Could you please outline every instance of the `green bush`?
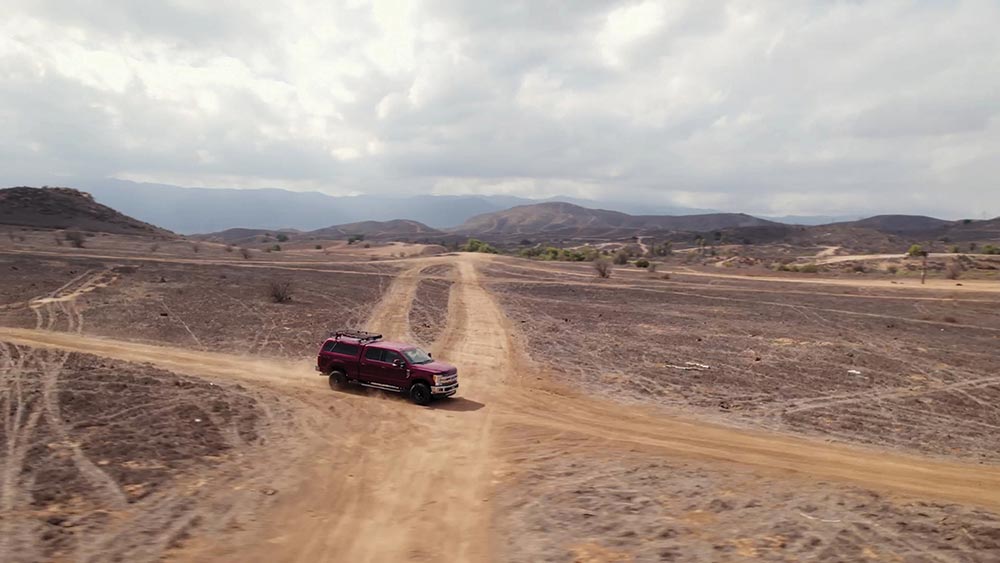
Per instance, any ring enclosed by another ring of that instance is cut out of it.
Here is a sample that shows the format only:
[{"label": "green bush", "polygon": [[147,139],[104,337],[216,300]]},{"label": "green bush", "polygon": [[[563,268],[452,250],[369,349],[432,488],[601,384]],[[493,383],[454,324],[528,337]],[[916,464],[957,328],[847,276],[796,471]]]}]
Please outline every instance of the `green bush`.
[{"label": "green bush", "polygon": [[277,241],[280,242],[286,242],[290,239],[289,238],[286,234],[282,233],[279,233],[276,237]]},{"label": "green bush", "polygon": [[994,255],[1000,255],[1000,247],[990,244],[988,244],[983,247],[982,252],[983,254]]},{"label": "green bush", "polygon": [[643,258],[639,259],[635,261],[635,266],[638,268],[648,268],[650,265],[649,261]]},{"label": "green bush", "polygon": [[924,256],[924,251],[921,245],[914,244],[908,249],[907,254],[908,256],[915,257]]},{"label": "green bush", "polygon": [[477,239],[469,239],[467,243],[460,248],[461,251],[468,252],[472,252],[496,254],[499,253],[497,249],[487,243]]}]

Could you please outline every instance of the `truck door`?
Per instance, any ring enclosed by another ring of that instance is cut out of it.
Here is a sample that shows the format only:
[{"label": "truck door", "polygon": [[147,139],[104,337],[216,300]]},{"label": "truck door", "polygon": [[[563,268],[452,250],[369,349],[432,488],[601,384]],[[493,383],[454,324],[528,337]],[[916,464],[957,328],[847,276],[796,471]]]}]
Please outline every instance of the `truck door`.
[{"label": "truck door", "polygon": [[394,359],[399,358],[399,354],[394,351],[368,346],[360,362],[361,380],[365,382],[374,383],[398,388],[403,386],[402,381],[405,377],[405,363],[402,369],[393,365]]},{"label": "truck door", "polygon": [[405,389],[407,376],[407,365],[402,355],[395,351],[386,350],[383,356],[385,384]]},{"label": "truck door", "polygon": [[380,383],[381,377],[382,363],[381,361],[384,350],[373,346],[367,346],[364,351],[359,360],[359,379],[364,382],[373,382]]}]

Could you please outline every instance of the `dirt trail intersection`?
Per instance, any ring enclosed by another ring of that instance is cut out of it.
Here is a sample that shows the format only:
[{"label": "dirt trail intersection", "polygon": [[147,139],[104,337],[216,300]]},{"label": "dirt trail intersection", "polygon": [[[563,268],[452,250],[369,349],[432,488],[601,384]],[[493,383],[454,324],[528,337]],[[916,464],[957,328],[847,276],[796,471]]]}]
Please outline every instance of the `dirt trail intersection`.
[{"label": "dirt trail intersection", "polygon": [[[341,393],[334,398],[307,361],[264,360],[97,338],[39,329],[0,328],[0,340],[18,345],[89,353],[116,359],[148,363],[181,373],[253,383],[292,395],[308,408],[313,431],[297,437],[303,457],[294,460],[297,478],[254,523],[253,533],[229,538],[193,538],[173,556],[182,559],[224,558],[253,561],[476,561],[489,559],[497,550],[491,543],[491,516],[496,476],[508,470],[496,444],[501,440],[529,439],[545,449],[545,437],[580,436],[593,451],[636,450],[712,464],[737,464],[760,472],[797,479],[846,482],[872,490],[964,503],[1000,511],[1000,470],[994,467],[964,465],[682,420],[641,408],[621,406],[537,381],[530,360],[519,354],[515,334],[497,303],[479,280],[482,257],[464,256],[419,259],[396,279],[368,325],[390,337],[405,338],[410,334],[408,313],[424,268],[447,262],[455,265],[459,276],[452,289],[447,326],[433,347],[434,354],[460,366],[462,386],[458,398],[421,409],[394,397]],[[341,417],[323,418],[324,409],[350,409],[351,425]],[[38,302],[38,306],[65,306],[73,297]],[[77,295],[103,280],[82,283]]]}]

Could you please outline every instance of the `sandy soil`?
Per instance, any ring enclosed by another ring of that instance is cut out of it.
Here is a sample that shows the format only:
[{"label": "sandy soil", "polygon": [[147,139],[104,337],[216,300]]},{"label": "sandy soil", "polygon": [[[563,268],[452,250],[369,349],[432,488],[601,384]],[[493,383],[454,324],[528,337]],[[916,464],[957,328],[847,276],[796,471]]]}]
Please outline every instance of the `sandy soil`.
[{"label": "sandy soil", "polygon": [[[166,540],[149,540],[147,550],[131,550],[129,560],[153,559],[271,561],[389,561],[574,560],[578,561],[715,560],[752,556],[768,559],[832,558],[830,554],[904,560],[996,560],[996,511],[1000,509],[1000,469],[943,454],[937,459],[717,424],[693,411],[621,404],[550,377],[551,359],[524,345],[523,336],[539,332],[507,316],[483,276],[495,259],[486,256],[460,255],[398,261],[398,273],[368,316],[367,326],[393,337],[411,337],[414,304],[431,267],[455,267],[444,328],[430,347],[436,356],[459,365],[462,386],[458,397],[421,409],[392,394],[332,391],[310,368],[311,354],[298,360],[248,356],[244,350],[204,350],[174,336],[156,341],[101,333],[113,320],[108,316],[92,333],[86,299],[117,286],[128,272],[64,279],[62,291],[47,286],[14,310],[39,312],[58,317],[0,327],[0,342],[53,355],[87,353],[118,362],[143,362],[180,375],[227,383],[281,398],[290,414],[283,425],[271,424],[285,433],[255,457],[253,446],[238,449],[247,456],[217,472],[225,477],[183,512],[193,524]],[[729,285],[713,299],[682,295],[680,315],[694,322],[709,315],[732,325],[728,337],[773,325],[786,338],[804,338],[800,327],[760,318],[743,319],[739,303],[760,299],[733,296],[735,280],[719,280]],[[913,325],[929,330],[968,324],[966,338],[996,338],[992,323],[976,307],[988,308],[990,297],[979,297],[960,324],[935,319],[934,301],[923,302],[933,320],[914,319]],[[836,329],[847,334],[889,314],[816,302],[800,313],[789,307],[792,318],[843,307]],[[632,294],[608,298],[607,310],[626,310],[641,295],[655,295],[646,276]],[[83,534],[88,545],[110,550],[118,536],[104,530]],[[348,274],[362,275],[364,285],[383,272],[319,271],[327,265],[303,268],[332,280]],[[982,366],[977,343],[963,370],[945,386]],[[552,291],[566,275],[552,272],[539,275],[543,291]],[[213,312],[233,307],[221,299],[203,301],[200,306]],[[264,475],[271,494],[246,495],[248,481],[256,489]],[[26,516],[5,509],[3,522],[23,522]],[[864,362],[880,366],[875,350],[865,350]],[[141,272],[151,263],[178,265],[189,261],[141,261]],[[576,277],[563,291],[594,282]],[[543,293],[537,311],[548,301],[561,301],[556,295]],[[672,324],[651,319],[637,321],[661,328]],[[142,515],[125,515],[123,523],[146,521]],[[638,358],[625,354],[620,364],[627,367]],[[263,271],[285,272],[295,263]],[[781,398],[801,402],[803,394]]]},{"label": "sandy soil", "polygon": [[529,352],[567,384],[589,392],[614,395],[617,399],[694,410],[709,418],[848,441],[982,461],[1000,462],[996,401],[1000,399],[1000,381],[996,374],[995,347],[1000,335],[1000,302],[988,294],[966,298],[926,298],[914,300],[903,290],[842,294],[827,292],[758,291],[754,286],[693,286],[672,280],[640,285],[594,283],[577,285],[506,281],[492,284],[509,315],[521,326]]},{"label": "sandy soil", "polygon": [[518,490],[520,494],[500,497],[498,512],[499,526],[511,540],[501,559],[514,562],[611,561],[991,561],[1000,555],[1000,518],[991,513],[950,503],[915,501],[827,482],[797,482],[794,477],[765,477],[737,468],[725,468],[631,451],[617,452],[574,437],[537,436],[550,446],[544,449],[511,443],[507,452],[519,469],[504,478],[504,489]]}]

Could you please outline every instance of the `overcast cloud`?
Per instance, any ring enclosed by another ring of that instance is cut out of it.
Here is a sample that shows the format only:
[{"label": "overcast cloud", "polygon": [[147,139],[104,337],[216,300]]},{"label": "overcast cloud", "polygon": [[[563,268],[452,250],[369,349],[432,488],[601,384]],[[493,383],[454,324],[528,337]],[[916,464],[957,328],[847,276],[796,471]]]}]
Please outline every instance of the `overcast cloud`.
[{"label": "overcast cloud", "polygon": [[369,2],[240,1],[7,0],[0,24],[0,177],[4,184],[71,183],[73,179],[110,177],[193,186],[313,188],[330,193],[499,193],[533,197],[556,195],[640,200],[763,214],[828,214],[900,211],[959,218],[1000,214],[1000,2],[925,0],[790,2],[780,0],[636,2],[580,0]]}]

